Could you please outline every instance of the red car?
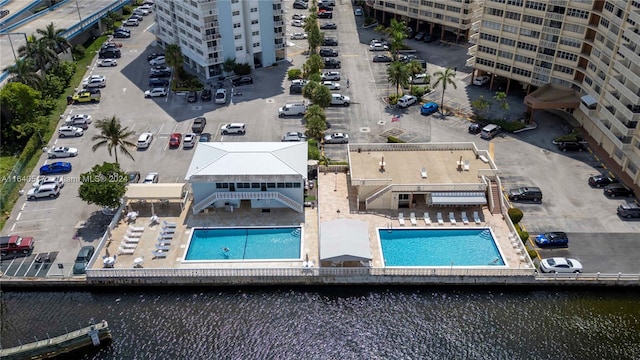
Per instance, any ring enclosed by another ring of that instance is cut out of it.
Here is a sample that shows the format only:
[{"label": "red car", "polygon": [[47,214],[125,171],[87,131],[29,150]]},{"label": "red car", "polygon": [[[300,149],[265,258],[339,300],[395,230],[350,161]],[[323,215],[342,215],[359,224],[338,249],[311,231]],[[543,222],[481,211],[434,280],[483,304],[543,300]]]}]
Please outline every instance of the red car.
[{"label": "red car", "polygon": [[175,133],[170,136],[169,145],[171,147],[179,147],[181,142],[182,136],[180,133]]}]

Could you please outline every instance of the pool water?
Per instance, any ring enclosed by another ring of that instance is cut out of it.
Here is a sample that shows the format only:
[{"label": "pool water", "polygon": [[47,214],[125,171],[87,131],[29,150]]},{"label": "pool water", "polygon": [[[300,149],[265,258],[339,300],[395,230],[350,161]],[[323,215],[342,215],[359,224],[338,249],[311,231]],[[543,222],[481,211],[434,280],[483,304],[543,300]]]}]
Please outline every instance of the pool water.
[{"label": "pool water", "polygon": [[230,228],[194,229],[188,248],[185,260],[250,260],[301,259],[301,231],[299,227],[283,227],[281,228]]},{"label": "pool water", "polygon": [[379,229],[379,239],[385,266],[501,266],[505,265],[504,261],[489,229],[477,229],[394,229],[390,231],[386,229]]}]

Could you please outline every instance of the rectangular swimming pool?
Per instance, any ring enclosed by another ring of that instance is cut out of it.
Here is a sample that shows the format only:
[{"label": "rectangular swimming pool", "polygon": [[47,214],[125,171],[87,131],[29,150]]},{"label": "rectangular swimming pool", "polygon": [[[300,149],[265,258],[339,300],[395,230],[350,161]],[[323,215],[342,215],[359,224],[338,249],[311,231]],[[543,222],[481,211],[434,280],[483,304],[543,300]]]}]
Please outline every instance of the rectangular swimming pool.
[{"label": "rectangular swimming pool", "polygon": [[496,244],[490,229],[484,228],[467,229],[378,229],[380,246],[385,266],[407,267],[412,266],[418,267],[439,266],[505,266],[504,261],[500,251]]},{"label": "rectangular swimming pool", "polygon": [[228,260],[284,260],[301,259],[301,227],[279,227],[275,228],[265,227],[253,227],[251,228],[195,228],[192,232],[185,257],[185,261],[207,260],[205,261]]}]

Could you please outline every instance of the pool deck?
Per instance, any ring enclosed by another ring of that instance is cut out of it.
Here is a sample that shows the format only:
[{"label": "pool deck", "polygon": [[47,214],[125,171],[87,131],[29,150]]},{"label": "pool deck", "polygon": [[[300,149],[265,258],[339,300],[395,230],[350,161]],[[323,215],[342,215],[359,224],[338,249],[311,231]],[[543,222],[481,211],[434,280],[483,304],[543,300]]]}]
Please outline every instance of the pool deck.
[{"label": "pool deck", "polygon": [[[230,211],[223,209],[212,210],[207,213],[192,214],[190,201],[182,210],[176,206],[164,208],[156,207],[155,212],[160,218],[160,224],[150,224],[151,209],[145,204],[130,204],[130,208],[141,212],[135,222],[127,223],[123,217],[112,231],[109,241],[100,251],[98,260],[94,262],[92,269],[103,269],[103,257],[118,254],[113,268],[134,268],[134,259],[142,259],[143,268],[235,268],[239,269],[258,268],[302,268],[305,255],[317,267],[319,263],[319,223],[342,218],[356,219],[368,223],[373,267],[384,267],[378,240],[377,228],[401,227],[397,219],[399,212],[403,212],[405,219],[404,228],[455,228],[490,227],[507,267],[512,268],[521,268],[526,266],[524,254],[518,253],[511,243],[508,227],[500,214],[491,214],[488,209],[479,207],[462,209],[451,207],[402,209],[397,211],[378,211],[374,213],[357,213],[356,208],[356,199],[349,197],[348,186],[348,176],[344,173],[321,173],[317,176],[317,207],[305,207],[304,214],[298,213],[289,209],[272,209],[268,212],[263,212],[259,209],[241,208]],[[290,261],[233,261],[191,262],[183,263],[192,229],[202,227],[245,227],[247,226],[301,226],[303,230],[303,239],[301,259]],[[154,258],[153,253],[156,249],[157,239],[162,229],[163,221],[176,223],[177,227],[165,258]],[[120,254],[118,249],[130,226],[144,227],[137,245],[132,254]],[[451,211],[455,212],[458,225],[450,225],[447,214]],[[460,216],[460,210],[466,211],[471,223],[463,225]],[[474,224],[472,215],[475,210],[480,212],[482,224]],[[445,225],[438,225],[435,212],[442,212],[445,221]],[[427,226],[422,218],[425,211],[430,213],[432,224]],[[416,212],[417,226],[412,226],[409,217],[411,212]]]}]

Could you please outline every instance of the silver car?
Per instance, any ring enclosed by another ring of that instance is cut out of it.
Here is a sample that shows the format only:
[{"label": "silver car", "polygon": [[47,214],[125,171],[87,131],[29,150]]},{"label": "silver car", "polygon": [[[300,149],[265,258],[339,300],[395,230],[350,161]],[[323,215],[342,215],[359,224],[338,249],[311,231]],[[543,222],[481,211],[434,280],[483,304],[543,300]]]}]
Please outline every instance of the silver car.
[{"label": "silver car", "polygon": [[348,143],[349,139],[349,138],[348,134],[344,133],[331,133],[333,134],[329,134],[325,135],[324,139],[324,143],[327,144],[344,144]]}]

